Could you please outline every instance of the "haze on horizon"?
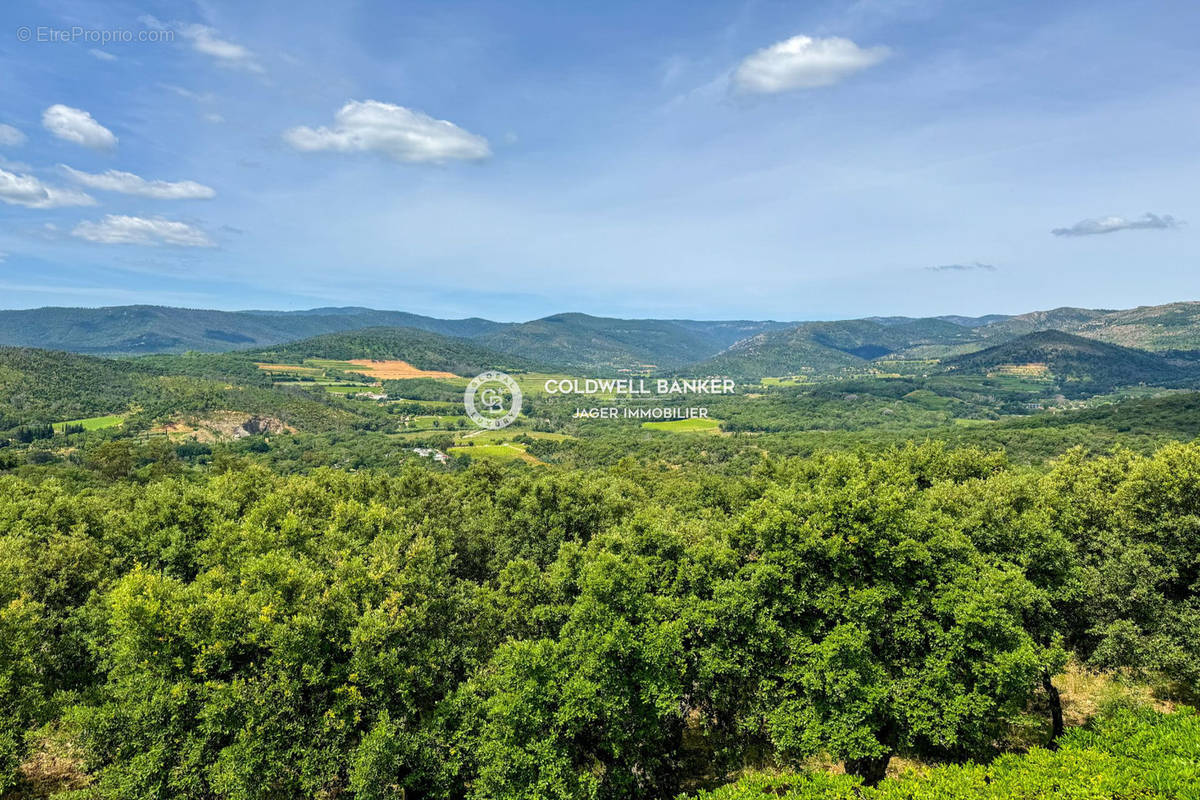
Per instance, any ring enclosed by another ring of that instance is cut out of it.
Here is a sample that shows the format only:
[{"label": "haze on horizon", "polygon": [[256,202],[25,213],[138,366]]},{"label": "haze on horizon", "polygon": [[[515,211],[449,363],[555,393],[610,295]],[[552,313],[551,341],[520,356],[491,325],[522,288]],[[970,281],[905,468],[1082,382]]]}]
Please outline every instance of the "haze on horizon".
[{"label": "haze on horizon", "polygon": [[563,311],[622,317],[802,320],[898,315],[1018,313],[1061,306],[1120,308],[1200,298],[1195,221],[1199,220],[1200,55],[1193,42],[1200,6],[1180,1],[1142,8],[1116,2],[1014,3],[982,9],[931,0],[829,2],[631,3],[560,7],[536,3],[347,4],[45,0],[0,12],[0,308],[153,304],[234,310],[361,306],[449,317],[525,320]]}]

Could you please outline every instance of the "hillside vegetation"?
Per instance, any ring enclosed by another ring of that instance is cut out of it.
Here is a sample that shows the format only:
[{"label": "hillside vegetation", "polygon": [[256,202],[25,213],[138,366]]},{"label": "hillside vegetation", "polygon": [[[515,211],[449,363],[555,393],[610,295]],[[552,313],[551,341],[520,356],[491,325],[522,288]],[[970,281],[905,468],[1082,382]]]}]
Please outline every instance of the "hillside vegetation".
[{"label": "hillside vegetation", "polygon": [[1057,380],[1064,391],[1073,395],[1098,394],[1118,386],[1142,383],[1166,385],[1200,377],[1200,364],[1181,365],[1156,354],[1056,331],[1043,331],[1029,334],[980,351],[946,360],[942,365],[949,370],[985,374],[1002,367],[1032,364],[1045,367],[1049,376]]},{"label": "hillside vegetation", "polygon": [[450,372],[459,375],[472,376],[488,369],[523,370],[533,366],[532,362],[520,356],[498,353],[470,340],[445,336],[411,328],[369,328],[357,331],[328,334],[249,353],[252,358],[271,362],[294,363],[310,358],[337,360],[372,359],[385,360],[392,359],[404,361],[422,370]]},{"label": "hillside vegetation", "polygon": [[1019,315],[987,326],[983,331],[986,335],[1006,337],[1042,330],[1059,330],[1124,346],[1154,351],[1200,349],[1200,302],[1180,302],[1156,306],[1145,306],[1124,310],[1097,310],[1065,308]]},{"label": "hillside vegetation", "polygon": [[[771,794],[807,797],[1035,797],[1088,786],[1083,798],[1186,797],[1195,785],[1195,717],[1117,715],[1064,738],[1057,753],[1027,747],[1054,745],[1060,718],[1054,684],[1070,653],[1088,665],[1154,679],[1176,699],[1192,698],[1200,680],[1199,575],[1200,445],[1169,445],[1150,457],[1069,455],[1041,470],[1012,468],[997,454],[932,446],[761,463],[737,478],[639,468],[551,473],[517,463],[437,473],[414,465],[395,474],[325,470],[290,477],[228,460],[212,471],[72,487],[60,482],[0,475],[0,787],[51,780],[46,764],[73,764],[54,779],[81,798],[468,798],[472,800],[659,800],[697,786],[721,784],[748,766],[796,772],[817,758],[842,764],[853,777],[779,778]],[[895,757],[953,764],[920,776],[882,780]],[[762,783],[748,778],[717,797],[758,798]],[[854,781],[879,788],[863,796]]]},{"label": "hillside vegetation", "polygon": [[[120,361],[66,353],[22,348],[0,348],[0,442],[9,443],[3,432],[32,426],[41,428],[59,422],[112,414],[128,415],[126,426],[134,433],[180,413],[200,413],[219,410],[273,416],[312,430],[327,430],[354,426],[356,416],[323,396],[273,386],[255,371],[253,381],[234,381],[214,375],[199,377],[187,372],[136,361]],[[194,370],[201,375],[210,370]]]},{"label": "hillside vegetation", "polygon": [[501,325],[481,319],[443,320],[403,312],[379,311],[358,308],[322,309],[300,312],[232,312],[150,306],[126,306],[103,308],[46,308],[16,311],[0,309],[0,345],[26,346],[96,354],[178,353],[188,351],[217,352],[271,345],[326,333],[381,326],[405,326],[453,336],[481,335]]},{"label": "hillside vegetation", "polygon": [[915,349],[934,346],[940,354],[980,341],[981,337],[971,329],[945,320],[927,319],[880,322],[865,320],[834,322],[806,323],[790,329],[764,333],[737,343],[718,356],[698,366],[701,371],[747,377],[797,374],[821,377],[867,366],[873,360],[891,356],[902,356]]},{"label": "hillside vegetation", "polygon": [[[0,347],[0,430],[22,422],[45,422],[81,418],[128,408],[132,398],[142,397],[162,373],[148,365],[28,348]],[[11,425],[4,425],[5,416],[11,420]]]},{"label": "hillside vegetation", "polygon": [[974,798],[994,800],[1054,800],[1058,798],[1173,800],[1194,797],[1200,790],[1200,718],[1190,710],[1171,715],[1121,710],[1097,720],[1090,730],[1071,731],[1054,751],[1037,748],[1026,754],[1005,755],[989,764],[936,767],[928,771],[908,773],[874,787],[865,787],[852,777],[811,773],[792,775],[754,775],[715,791],[699,793],[697,800],[917,800],[945,800],[949,798]]},{"label": "hillside vegetation", "polygon": [[609,370],[645,367],[653,369],[671,369],[699,361],[758,331],[784,327],[780,322],[709,322],[662,320],[624,320],[595,317],[582,314],[559,314],[491,332],[478,339],[489,347],[561,367],[590,370],[605,368]]},{"label": "hillside vegetation", "polygon": [[[39,350],[0,348],[0,797],[10,800],[224,800],[663,800],[711,789],[718,797],[1025,798],[1088,786],[1092,798],[1188,797],[1194,716],[1148,711],[1104,713],[1071,702],[1072,675],[1101,673],[1166,707],[1200,700],[1200,412],[1200,393],[1170,387],[1187,362],[1061,333],[1036,333],[900,375],[853,372],[846,378],[738,383],[735,394],[705,396],[708,417],[668,422],[578,418],[578,398],[542,391],[547,374],[516,372],[527,399],[512,427],[481,432],[464,417],[462,377],[373,380],[352,373],[378,364],[460,372],[529,364],[469,340],[405,327],[333,333],[264,350],[109,358]],[[954,340],[969,328],[954,321],[887,320],[810,327],[806,343],[860,361],[875,346]],[[596,401],[643,409],[661,399],[635,396]]]},{"label": "hillside vegetation", "polygon": [[408,313],[357,308],[329,308],[290,312],[253,311],[231,312],[140,306],[87,309],[50,308],[0,312],[0,345],[32,346],[96,354],[136,354],[260,350],[319,335],[373,328],[408,328],[455,338],[471,339],[482,348],[531,362],[582,372],[693,371],[752,377],[800,375],[822,378],[876,369],[883,371],[920,369],[901,362],[944,359],[992,346],[1037,331],[1057,330],[1119,345],[1157,352],[1170,351],[1195,360],[1200,348],[1200,303],[1188,302],[1118,311],[1063,308],[1018,315],[948,316],[921,319],[889,317],[823,322],[732,321],[616,319],[569,312],[522,323],[501,323],[480,319],[448,320]]}]

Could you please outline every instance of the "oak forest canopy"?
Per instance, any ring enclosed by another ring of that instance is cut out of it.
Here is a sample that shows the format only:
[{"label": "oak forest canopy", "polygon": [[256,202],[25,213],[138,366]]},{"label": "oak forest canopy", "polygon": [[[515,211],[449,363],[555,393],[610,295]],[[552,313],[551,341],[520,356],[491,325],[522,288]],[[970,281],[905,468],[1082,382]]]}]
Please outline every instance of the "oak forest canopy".
[{"label": "oak forest canopy", "polygon": [[614,2],[41,0],[0,6],[0,800],[1200,800],[1200,56],[1200,5],[1175,0],[1144,7],[1109,0],[967,4],[930,0]]}]

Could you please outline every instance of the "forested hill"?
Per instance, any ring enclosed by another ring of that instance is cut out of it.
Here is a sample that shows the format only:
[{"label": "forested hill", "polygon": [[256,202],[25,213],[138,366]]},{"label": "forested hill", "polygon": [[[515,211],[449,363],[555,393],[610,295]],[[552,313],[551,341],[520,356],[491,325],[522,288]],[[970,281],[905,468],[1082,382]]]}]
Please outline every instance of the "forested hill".
[{"label": "forested hill", "polygon": [[142,305],[100,308],[48,308],[0,311],[0,345],[36,347],[94,354],[128,354],[173,353],[189,351],[216,352],[267,346],[333,332],[381,326],[403,326],[454,336],[471,336],[491,331],[502,324],[480,319],[446,320],[398,311],[379,311],[362,308],[329,308],[292,312],[258,311],[232,312]]},{"label": "forested hill", "polygon": [[884,321],[861,320],[805,323],[789,329],[763,333],[736,343],[718,356],[701,364],[696,368],[707,373],[752,377],[807,373],[822,375],[864,366],[871,360],[910,353],[921,348],[932,348],[936,356],[981,341],[981,335],[974,329],[945,320],[923,318],[922,320]]},{"label": "forested hill", "polygon": [[476,338],[491,348],[524,356],[539,361],[579,369],[625,368],[643,366],[661,369],[671,369],[705,359],[739,341],[767,330],[785,329],[790,323],[764,321],[624,320],[570,313],[556,315],[492,331]]},{"label": "forested hill", "polygon": [[984,326],[980,332],[997,340],[1037,331],[1058,330],[1127,347],[1156,351],[1200,349],[1200,302],[1177,302],[1158,306],[1145,306],[1124,310],[1094,310],[1069,307],[1018,315]]},{"label": "forested hill", "polygon": [[1198,365],[1171,360],[1161,355],[1119,346],[1058,331],[1040,331],[970,354],[949,359],[943,363],[947,369],[978,374],[1006,368],[1027,367],[1045,371],[1075,393],[1098,393],[1114,387],[1142,383],[1165,385],[1196,378],[1200,373]]},{"label": "forested hill", "polygon": [[471,340],[445,336],[412,328],[379,327],[340,333],[327,334],[267,349],[248,353],[250,357],[266,361],[291,361],[309,358],[340,360],[372,359],[377,360],[402,360],[420,369],[452,372],[458,375],[473,375],[488,369],[528,370],[534,367],[535,363],[518,355],[499,353]]},{"label": "forested hill", "polygon": [[[1149,357],[1148,353],[1169,353],[1193,359],[1200,350],[1200,303],[1189,302],[1119,311],[1062,308],[1008,317],[944,317],[913,320],[901,317],[803,323],[787,329],[766,331],[733,344],[728,349],[690,369],[720,374],[749,377],[800,375],[827,377],[871,368],[874,362],[945,360],[1016,340],[1034,333],[1049,332],[1075,335],[1078,359],[1088,358],[1098,374],[1111,373],[1114,377],[1148,371],[1151,380],[1163,380],[1163,365]],[[1089,341],[1121,346],[1116,349],[1088,348],[1080,343]],[[1114,365],[1101,369],[1098,361],[1115,360]],[[1078,369],[1066,369],[1063,374],[1075,377]],[[1018,348],[1030,345],[1023,341]]]},{"label": "forested hill", "polygon": [[[29,348],[0,347],[0,431],[108,415],[125,418],[126,428],[132,432],[193,412],[223,411],[268,416],[303,430],[329,430],[348,427],[355,418],[335,398],[274,386],[258,370],[246,371],[240,361],[229,378],[217,375],[228,363],[189,365],[183,357],[120,360]],[[0,434],[0,448],[9,443],[8,438]]]},{"label": "forested hill", "polygon": [[131,401],[145,394],[145,386],[162,372],[147,365],[38,349],[0,347],[0,429],[15,426],[19,422],[68,420],[127,408]]},{"label": "forested hill", "polygon": [[1140,350],[1188,355],[1200,349],[1200,302],[1182,302],[1120,311],[1064,308],[1011,316],[878,317],[845,321],[795,322],[741,320],[621,319],[566,312],[522,323],[501,323],[478,318],[447,320],[405,312],[352,308],[325,308],[302,311],[217,311],[146,306],[99,308],[50,308],[0,312],[0,345],[25,346],[107,355],[263,350],[316,336],[382,327],[413,329],[456,339],[469,339],[487,350],[579,372],[611,372],[615,370],[697,371],[751,377],[809,374],[827,376],[862,369],[879,360],[942,360],[999,344],[1033,332],[1055,330]]}]

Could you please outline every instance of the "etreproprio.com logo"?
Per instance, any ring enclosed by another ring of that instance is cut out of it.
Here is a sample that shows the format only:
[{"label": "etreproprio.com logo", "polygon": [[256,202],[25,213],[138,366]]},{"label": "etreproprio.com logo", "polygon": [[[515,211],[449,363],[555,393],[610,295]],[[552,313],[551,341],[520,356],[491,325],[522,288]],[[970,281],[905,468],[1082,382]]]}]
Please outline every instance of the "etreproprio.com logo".
[{"label": "etreproprio.com logo", "polygon": [[[517,418],[521,409],[523,398],[522,391],[516,381],[508,375],[502,372],[492,370],[483,373],[471,380],[466,389],[464,396],[464,403],[468,417],[482,429],[498,430],[511,425]],[[507,410],[504,404],[508,398]]]}]

